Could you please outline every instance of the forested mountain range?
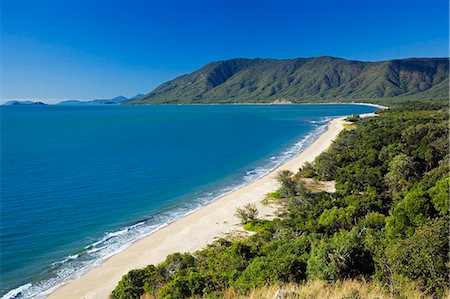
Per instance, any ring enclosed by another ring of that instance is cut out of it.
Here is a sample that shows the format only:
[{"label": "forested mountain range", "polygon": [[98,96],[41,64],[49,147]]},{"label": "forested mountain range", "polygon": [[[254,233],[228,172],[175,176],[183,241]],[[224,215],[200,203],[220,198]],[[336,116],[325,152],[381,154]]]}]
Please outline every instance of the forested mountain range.
[{"label": "forested mountain range", "polygon": [[215,62],[210,63],[191,73],[184,75],[162,84],[151,92],[129,103],[136,104],[171,103],[230,103],[259,102],[263,103],[276,102],[351,101],[385,99],[411,97],[423,99],[448,99],[449,69],[449,58],[414,58],[373,62],[366,62],[350,60],[335,57],[323,56],[324,57],[288,59],[284,60],[268,59],[245,59],[241,58]]}]

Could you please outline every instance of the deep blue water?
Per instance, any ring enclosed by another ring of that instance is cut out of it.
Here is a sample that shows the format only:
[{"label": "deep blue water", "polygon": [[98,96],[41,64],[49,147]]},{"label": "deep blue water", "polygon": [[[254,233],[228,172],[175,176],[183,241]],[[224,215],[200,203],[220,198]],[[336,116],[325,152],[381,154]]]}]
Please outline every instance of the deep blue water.
[{"label": "deep blue water", "polygon": [[205,204],[221,194],[262,176],[277,165],[296,154],[324,130],[326,119],[337,116],[375,111],[372,107],[356,105],[169,105],[163,106],[77,106],[1,107],[1,295],[19,287],[22,292],[18,297],[30,297],[44,293],[63,281],[78,275],[97,262],[124,248],[131,242],[164,224]]}]

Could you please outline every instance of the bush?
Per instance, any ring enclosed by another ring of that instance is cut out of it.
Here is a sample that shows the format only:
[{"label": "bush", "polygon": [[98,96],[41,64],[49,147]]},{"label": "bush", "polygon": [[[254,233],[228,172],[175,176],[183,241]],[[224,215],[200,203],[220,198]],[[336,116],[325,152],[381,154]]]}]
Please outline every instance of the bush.
[{"label": "bush", "polygon": [[267,194],[267,198],[272,199],[280,199],[282,197],[281,192],[279,189],[274,192],[271,192]]},{"label": "bush", "polygon": [[240,220],[241,224],[245,224],[253,220],[257,217],[258,213],[258,210],[255,204],[250,204],[250,203],[241,208],[237,208],[235,213],[234,215]]},{"label": "bush", "polygon": [[449,214],[449,193],[450,177],[445,177],[437,182],[435,186],[429,190],[429,193],[435,209],[443,216]]},{"label": "bush", "polygon": [[176,275],[161,291],[159,295],[160,298],[169,299],[188,298],[195,295],[202,295],[208,292],[208,280],[205,276],[200,273],[189,270],[188,272],[182,275]]},{"label": "bush", "polygon": [[350,122],[354,123],[352,122],[357,122],[361,120],[361,118],[359,114],[354,114],[356,115],[349,116],[344,119],[346,121]]},{"label": "bush", "polygon": [[313,178],[317,175],[315,170],[313,164],[309,162],[305,162],[304,164],[299,170],[300,175],[305,178]]},{"label": "bush", "polygon": [[420,283],[424,291],[428,293],[436,293],[441,294],[448,283],[449,264],[448,259],[449,248],[448,221],[443,218],[440,218],[429,221],[417,230],[410,238],[398,242],[390,246],[387,251],[388,260],[394,273]]},{"label": "bush", "polygon": [[215,242],[207,248],[197,252],[196,255],[196,271],[205,275],[208,279],[210,284],[214,286],[216,290],[225,289],[229,287],[231,282],[235,281],[240,274],[247,266],[249,262],[255,255],[255,253],[251,247],[240,241],[231,242],[221,239]]},{"label": "bush", "polygon": [[386,196],[377,194],[375,190],[369,188],[362,194],[354,194],[344,197],[342,201],[345,205],[350,206],[354,206],[356,209],[356,215],[359,217],[365,216],[368,212],[375,211],[381,212],[387,210],[387,208],[384,203],[389,200]]},{"label": "bush", "polygon": [[295,196],[296,190],[296,183],[293,179],[293,174],[291,171],[287,170],[283,170],[279,172],[278,172],[276,177],[277,181],[279,181],[281,185],[281,189],[284,196],[285,197],[291,197]]},{"label": "bush", "polygon": [[249,231],[260,232],[267,230],[273,227],[274,223],[273,221],[261,219],[255,219],[249,222],[244,225],[244,229]]},{"label": "bush", "polygon": [[126,275],[124,275],[110,295],[111,299],[130,299],[139,298],[146,292],[150,294],[154,294],[165,282],[165,278],[161,274],[155,266],[151,265],[143,269],[138,269],[129,271]]},{"label": "bush", "polygon": [[382,230],[385,225],[385,222],[386,216],[377,212],[370,212],[361,220],[360,225],[363,227],[371,228],[373,229]]},{"label": "bush", "polygon": [[347,229],[351,228],[356,209],[355,207],[351,205],[345,208],[339,208],[335,206],[333,208],[325,210],[319,217],[318,222],[322,229],[330,233],[336,232],[340,229]]},{"label": "bush", "polygon": [[272,283],[279,282],[277,283],[300,282],[306,278],[306,270],[307,252],[309,249],[309,241],[305,238],[300,238],[294,241],[286,240],[272,241],[264,251],[267,255],[260,256],[253,259],[247,267],[242,273],[233,285],[241,292],[246,292],[251,289]]},{"label": "bush", "polygon": [[363,241],[359,231],[355,229],[349,232],[342,232],[329,239],[324,239],[313,247],[310,254],[307,265],[307,273],[309,278],[328,280],[336,280],[356,277],[361,275],[368,277],[374,272],[374,263],[371,254],[364,247]]},{"label": "bush", "polygon": [[194,267],[195,259],[190,253],[176,253],[169,255],[165,260],[159,267],[164,274],[165,277],[169,277],[177,273],[178,271],[186,269],[193,268]]},{"label": "bush", "polygon": [[385,176],[385,180],[388,186],[390,191],[394,194],[402,190],[406,185],[408,179],[415,174],[415,168],[413,159],[405,154],[401,153],[394,157],[389,164],[389,172]]},{"label": "bush", "polygon": [[315,161],[314,163],[314,167],[316,171],[319,180],[327,180],[325,181],[333,180],[336,172],[338,168],[336,164],[336,161],[334,161],[333,157],[328,151],[321,153]]},{"label": "bush", "polygon": [[429,218],[431,210],[431,204],[426,192],[420,187],[415,189],[414,189],[407,193],[404,199],[397,204],[391,216],[386,219],[386,231],[389,239],[393,241],[399,238],[405,238],[411,236],[414,232],[416,228],[424,224]]}]

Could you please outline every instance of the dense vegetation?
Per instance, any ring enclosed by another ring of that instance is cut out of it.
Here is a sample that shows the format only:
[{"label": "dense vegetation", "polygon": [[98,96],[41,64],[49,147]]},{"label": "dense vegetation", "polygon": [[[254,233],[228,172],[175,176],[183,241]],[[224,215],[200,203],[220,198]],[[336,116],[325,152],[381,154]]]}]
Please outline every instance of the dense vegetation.
[{"label": "dense vegetation", "polygon": [[375,62],[366,62],[347,60],[334,57],[316,57],[280,60],[270,59],[234,59],[210,63],[190,74],[184,75],[161,85],[149,93],[131,102],[133,104],[180,103],[227,103],[254,102],[269,103],[275,101],[308,102],[321,101],[345,101],[376,100],[387,98],[392,101],[404,97],[448,99],[449,62],[447,58],[416,58]]},{"label": "dense vegetation", "polygon": [[[356,117],[351,129],[342,132],[332,146],[312,163],[307,164],[296,174],[282,172],[277,176],[283,187],[269,196],[282,206],[279,218],[271,221],[259,219],[248,220],[244,228],[257,232],[249,238],[221,239],[196,253],[172,254],[161,264],[131,271],[123,277],[111,295],[113,299],[138,298],[144,294],[152,298],[180,298],[193,297],[223,298],[225,293],[245,295],[259,288],[272,285],[322,282],[337,283],[357,280],[376,284],[389,296],[400,298],[408,296],[405,290],[413,284],[424,293],[437,298],[442,297],[447,288],[449,268],[449,193],[450,173],[448,148],[449,116],[448,109],[422,111],[401,107],[390,111],[381,112],[379,117],[360,120]],[[335,180],[337,192],[333,193],[320,192],[312,193],[305,185],[303,177],[310,177],[320,180]],[[351,298],[361,298],[356,288]]]}]

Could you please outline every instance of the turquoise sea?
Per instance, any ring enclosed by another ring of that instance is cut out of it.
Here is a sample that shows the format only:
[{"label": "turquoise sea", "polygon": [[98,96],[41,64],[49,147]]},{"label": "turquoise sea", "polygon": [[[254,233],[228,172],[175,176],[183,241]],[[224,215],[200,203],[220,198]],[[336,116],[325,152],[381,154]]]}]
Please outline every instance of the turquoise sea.
[{"label": "turquoise sea", "polygon": [[360,105],[175,105],[153,106],[1,106],[1,207],[0,211],[1,259],[0,275],[1,295],[5,298],[28,298],[41,297],[66,280],[73,279],[113,254],[123,249],[135,240],[236,188],[259,178],[303,149],[325,130],[326,122],[333,117],[352,114],[373,112],[376,108]]}]

